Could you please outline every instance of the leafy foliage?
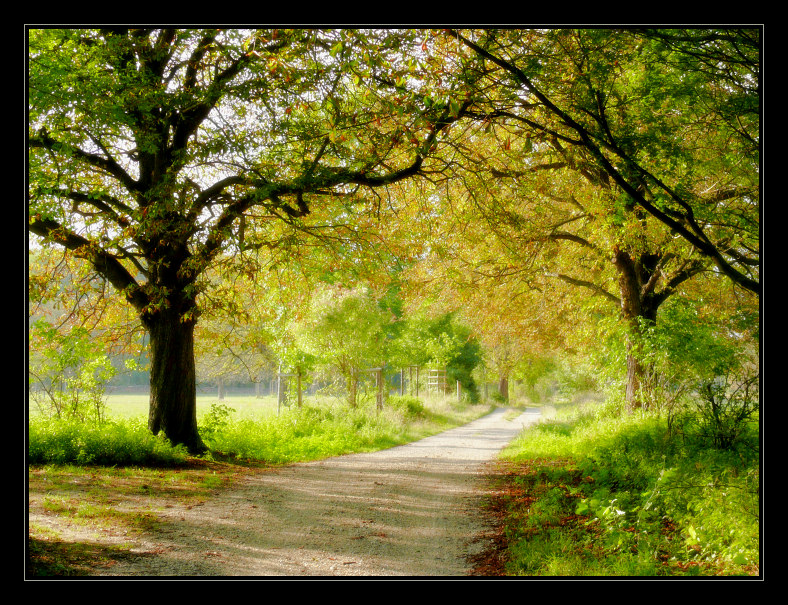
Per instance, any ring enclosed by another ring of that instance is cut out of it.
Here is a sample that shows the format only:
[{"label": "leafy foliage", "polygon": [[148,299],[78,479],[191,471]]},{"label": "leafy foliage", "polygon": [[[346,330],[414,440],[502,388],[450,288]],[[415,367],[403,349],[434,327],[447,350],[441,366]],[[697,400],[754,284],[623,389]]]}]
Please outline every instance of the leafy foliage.
[{"label": "leafy foliage", "polygon": [[28,429],[28,465],[65,464],[120,466],[143,465],[147,466],[172,465],[186,462],[188,454],[185,448],[174,446],[164,438],[152,435],[146,428],[144,422],[139,420],[117,421],[107,421],[100,424],[86,424],[80,421],[39,418],[30,418]]},{"label": "leafy foliage", "polygon": [[446,369],[448,381],[459,382],[474,402],[478,401],[478,389],[473,375],[474,369],[482,363],[482,348],[469,326],[454,313],[446,313],[433,316],[424,312],[417,312],[400,321],[396,334],[390,342],[390,359],[396,364],[405,367],[412,365]]},{"label": "leafy foliage", "polygon": [[66,335],[41,318],[32,326],[30,346],[31,356],[28,366],[29,390],[32,399],[39,411],[49,416],[86,422],[101,422],[104,418],[104,395],[106,383],[114,376],[115,370],[100,343],[96,343],[84,328],[74,328]]},{"label": "leafy foliage", "polygon": [[336,288],[325,288],[313,297],[309,312],[297,328],[296,339],[299,349],[312,357],[317,363],[336,369],[346,382],[349,404],[355,407],[361,373],[373,368],[380,368],[385,361],[384,334],[385,314],[367,290],[362,288],[347,290]]},{"label": "leafy foliage", "polygon": [[[696,32],[553,29],[549,30],[513,30],[451,31],[450,35],[490,67],[482,75],[485,82],[499,82],[494,94],[483,96],[471,111],[485,119],[499,115],[546,146],[553,146],[594,181],[607,188],[616,188],[621,207],[629,214],[638,209],[673,230],[714,263],[727,277],[749,290],[758,292],[758,220],[752,212],[757,205],[758,122],[754,109],[758,104],[759,31],[743,30]],[[717,186],[709,188],[709,175],[718,174]],[[739,126],[733,125],[731,111],[738,112]],[[720,214],[729,215],[731,220],[717,221]],[[729,156],[729,143],[739,152]],[[742,245],[737,249],[728,245],[733,240]],[[719,158],[733,160],[727,167]],[[467,64],[478,70],[479,63]]]}]

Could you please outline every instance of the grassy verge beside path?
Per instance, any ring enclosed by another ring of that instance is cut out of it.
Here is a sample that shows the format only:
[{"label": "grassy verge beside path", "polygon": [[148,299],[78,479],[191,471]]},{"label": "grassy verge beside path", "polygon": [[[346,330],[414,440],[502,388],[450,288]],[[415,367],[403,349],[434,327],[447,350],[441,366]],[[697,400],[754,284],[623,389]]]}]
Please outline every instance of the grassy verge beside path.
[{"label": "grassy verge beside path", "polygon": [[529,428],[504,451],[492,477],[494,488],[489,511],[499,519],[494,548],[477,562],[477,575],[550,576],[758,576],[760,564],[759,485],[760,480],[757,425],[735,448],[724,450],[713,448],[690,425],[669,427],[659,415],[611,413],[599,405],[566,406],[551,419]]}]

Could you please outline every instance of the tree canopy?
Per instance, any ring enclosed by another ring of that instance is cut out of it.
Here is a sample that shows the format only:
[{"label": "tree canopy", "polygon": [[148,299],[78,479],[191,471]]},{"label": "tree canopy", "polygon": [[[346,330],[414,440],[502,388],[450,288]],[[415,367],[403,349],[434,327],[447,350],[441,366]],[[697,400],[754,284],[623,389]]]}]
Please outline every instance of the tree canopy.
[{"label": "tree canopy", "polygon": [[498,85],[483,87],[487,94],[469,110],[484,120],[504,118],[587,173],[590,178],[617,188],[622,208],[638,207],[692,245],[698,252],[711,259],[723,274],[748,290],[759,292],[759,188],[760,30],[691,31],[619,30],[570,30],[524,31],[519,30],[468,32],[452,31],[452,35],[475,55],[476,81],[490,79]]},{"label": "tree canopy", "polygon": [[[488,315],[471,322],[491,346],[503,347],[528,331],[559,341],[543,319],[554,304],[534,299],[549,292],[569,310],[577,306],[557,284],[578,288],[617,308],[630,323],[633,340],[643,319],[655,321],[659,305],[699,275],[717,275],[757,298],[760,292],[760,31],[756,29],[506,29],[460,30],[262,29],[30,29],[28,39],[28,228],[38,246],[57,246],[83,261],[130,305],[150,338],[151,380],[150,428],[197,452],[205,450],[196,427],[194,341],[197,322],[223,308],[239,318],[272,318],[271,314],[222,292],[230,271],[244,278],[231,282],[262,304],[273,299],[255,293],[259,272],[298,267],[313,284],[389,271],[434,283],[460,301],[491,301]],[[515,315],[508,330],[494,327],[492,308]],[[31,280],[31,297],[45,290],[40,280]],[[641,371],[632,357],[632,387]],[[249,339],[274,338],[261,329]]]}]

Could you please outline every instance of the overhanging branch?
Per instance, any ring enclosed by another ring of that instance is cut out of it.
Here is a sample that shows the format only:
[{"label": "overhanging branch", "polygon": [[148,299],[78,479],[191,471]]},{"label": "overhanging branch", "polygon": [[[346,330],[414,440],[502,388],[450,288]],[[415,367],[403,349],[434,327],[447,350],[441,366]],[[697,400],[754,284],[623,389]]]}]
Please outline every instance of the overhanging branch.
[{"label": "overhanging branch", "polygon": [[97,273],[106,279],[119,291],[124,293],[127,299],[136,309],[141,310],[149,303],[148,298],[142,291],[134,278],[122,264],[111,254],[99,247],[93,242],[68,230],[53,219],[34,218],[29,221],[28,230],[41,237],[55,242],[89,261]]}]

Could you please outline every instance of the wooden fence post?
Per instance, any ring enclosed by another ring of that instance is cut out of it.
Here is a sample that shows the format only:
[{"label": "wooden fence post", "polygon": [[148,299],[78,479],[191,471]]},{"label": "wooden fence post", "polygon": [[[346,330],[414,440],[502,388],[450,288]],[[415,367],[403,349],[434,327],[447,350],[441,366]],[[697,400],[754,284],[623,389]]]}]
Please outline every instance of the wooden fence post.
[{"label": "wooden fence post", "polygon": [[383,375],[383,370],[381,367],[376,373],[377,384],[378,388],[377,393],[377,408],[379,411],[383,409],[384,384]]},{"label": "wooden fence post", "polygon": [[281,365],[280,363],[279,369],[277,375],[277,413],[279,414],[283,400],[285,396],[284,391],[282,387],[282,382]]}]

